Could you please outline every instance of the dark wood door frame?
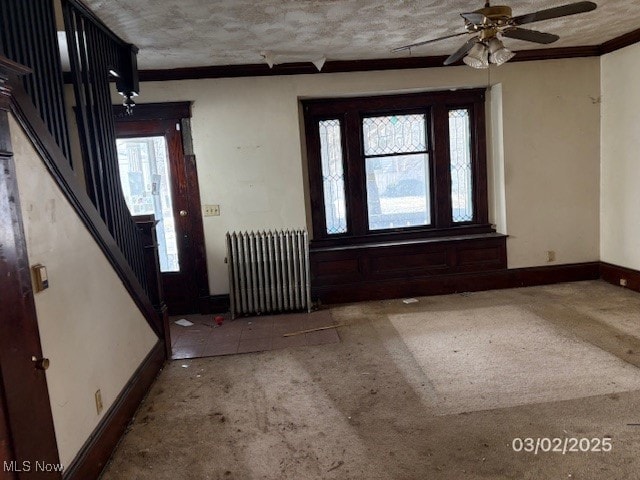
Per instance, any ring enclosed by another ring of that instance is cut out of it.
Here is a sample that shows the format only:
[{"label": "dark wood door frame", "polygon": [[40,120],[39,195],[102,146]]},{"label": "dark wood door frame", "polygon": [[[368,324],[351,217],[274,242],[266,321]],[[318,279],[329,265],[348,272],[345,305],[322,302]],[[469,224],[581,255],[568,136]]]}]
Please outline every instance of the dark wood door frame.
[{"label": "dark wood door frame", "polygon": [[[5,453],[13,457],[12,472],[1,472],[0,477],[24,479],[60,479],[61,473],[36,472],[36,462],[52,465],[59,465],[59,459],[45,371],[37,368],[42,355],[21,211],[9,129],[10,91],[7,81],[9,74],[26,73],[26,71],[0,57],[0,293],[0,394],[0,406],[3,410],[7,435]],[[0,467],[4,470],[4,462]]]},{"label": "dark wood door frame", "polygon": [[[176,168],[176,165],[171,165],[172,182],[174,186],[174,218],[184,230],[189,232],[189,238],[179,239],[189,252],[189,268],[192,272],[191,287],[197,294],[196,304],[192,306],[185,304],[176,307],[176,299],[171,300],[171,281],[163,278],[165,299],[171,314],[181,313],[209,313],[209,291],[201,207],[195,156],[193,151],[190,122],[191,116],[191,102],[171,102],[165,103],[140,104],[135,106],[132,116],[125,115],[122,105],[113,107],[116,118],[116,129],[119,137],[153,135],[164,130],[171,156],[181,156],[184,160],[184,168]],[[186,210],[189,214],[183,218],[177,213],[181,210]]]},{"label": "dark wood door frame", "polygon": [[[5,462],[10,462],[11,465],[16,460],[13,452],[13,446],[7,421],[7,414],[4,402],[4,392],[0,389],[0,465],[3,471]],[[12,472],[0,471],[0,479],[5,480],[16,480],[16,473]],[[2,380],[0,378],[0,385],[2,384]]]}]

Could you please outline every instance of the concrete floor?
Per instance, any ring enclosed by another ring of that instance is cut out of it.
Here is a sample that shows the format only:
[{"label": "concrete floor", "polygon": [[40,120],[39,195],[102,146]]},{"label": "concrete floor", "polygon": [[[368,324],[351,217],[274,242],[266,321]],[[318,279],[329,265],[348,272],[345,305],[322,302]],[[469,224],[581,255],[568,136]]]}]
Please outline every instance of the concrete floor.
[{"label": "concrete floor", "polygon": [[[172,361],[161,373],[103,475],[103,480],[126,479],[293,479],[300,480],[323,479],[640,479],[640,425],[640,368],[640,295],[599,281],[530,288],[422,298],[418,303],[405,304],[400,300],[345,305],[331,309],[335,321],[348,325],[339,329],[341,343],[222,357]],[[559,452],[543,452],[549,445],[543,440],[537,454],[513,450],[514,439],[558,439]],[[584,359],[584,368],[568,367],[575,358]],[[603,438],[612,445],[611,451],[601,452]],[[455,408],[447,410],[446,394]],[[506,404],[500,394],[509,395]]]}]

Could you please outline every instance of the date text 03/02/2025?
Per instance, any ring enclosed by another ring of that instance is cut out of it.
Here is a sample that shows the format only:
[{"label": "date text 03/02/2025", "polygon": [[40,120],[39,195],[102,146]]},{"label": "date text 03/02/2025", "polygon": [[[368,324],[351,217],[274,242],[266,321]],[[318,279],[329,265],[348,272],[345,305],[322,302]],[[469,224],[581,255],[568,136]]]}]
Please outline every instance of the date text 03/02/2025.
[{"label": "date text 03/02/2025", "polygon": [[566,437],[562,438],[558,437],[519,438],[517,437],[511,442],[513,451],[537,454],[540,453],[559,453],[563,454],[574,453],[583,453],[592,452],[596,453],[605,452],[609,452],[613,449],[612,439],[606,436],[601,438],[586,438]]}]

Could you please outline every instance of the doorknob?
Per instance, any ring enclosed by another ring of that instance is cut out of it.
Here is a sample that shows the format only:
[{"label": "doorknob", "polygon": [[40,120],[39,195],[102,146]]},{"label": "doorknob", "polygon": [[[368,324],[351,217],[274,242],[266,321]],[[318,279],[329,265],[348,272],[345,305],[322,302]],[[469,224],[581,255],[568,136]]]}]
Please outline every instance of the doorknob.
[{"label": "doorknob", "polygon": [[43,371],[48,369],[50,365],[50,360],[47,358],[38,358],[34,356],[32,356],[32,360],[35,364],[35,368],[39,370],[43,370]]},{"label": "doorknob", "polygon": [[182,210],[179,212],[180,216],[184,217],[188,215],[188,212],[186,210]]}]

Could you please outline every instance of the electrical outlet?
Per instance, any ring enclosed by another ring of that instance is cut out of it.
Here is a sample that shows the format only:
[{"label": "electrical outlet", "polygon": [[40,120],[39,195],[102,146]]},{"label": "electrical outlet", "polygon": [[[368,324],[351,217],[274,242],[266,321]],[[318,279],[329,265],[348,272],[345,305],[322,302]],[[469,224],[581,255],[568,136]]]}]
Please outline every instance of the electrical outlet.
[{"label": "electrical outlet", "polygon": [[101,395],[101,391],[99,388],[95,393],[95,401],[97,413],[98,415],[102,413],[103,408],[103,404]]},{"label": "electrical outlet", "polygon": [[619,282],[620,286],[625,287],[627,286],[627,279],[625,278],[620,278]]},{"label": "electrical outlet", "polygon": [[203,208],[204,215],[205,217],[212,216],[219,216],[220,214],[220,206],[218,205],[204,205]]},{"label": "electrical outlet", "polygon": [[556,252],[554,251],[547,251],[547,261],[550,262],[554,262],[556,259]]}]

